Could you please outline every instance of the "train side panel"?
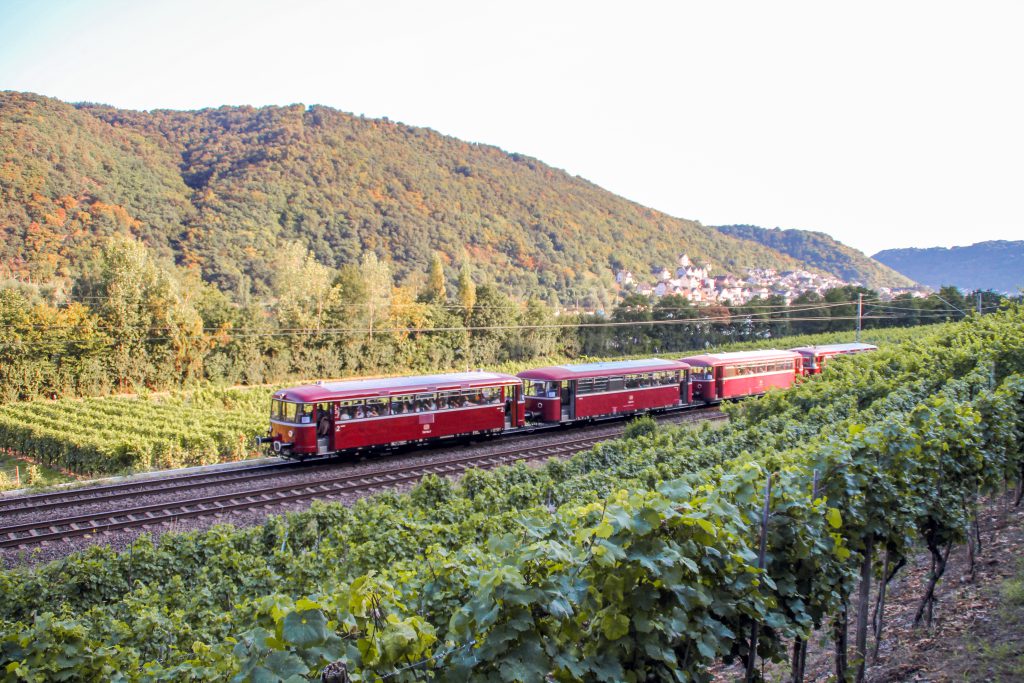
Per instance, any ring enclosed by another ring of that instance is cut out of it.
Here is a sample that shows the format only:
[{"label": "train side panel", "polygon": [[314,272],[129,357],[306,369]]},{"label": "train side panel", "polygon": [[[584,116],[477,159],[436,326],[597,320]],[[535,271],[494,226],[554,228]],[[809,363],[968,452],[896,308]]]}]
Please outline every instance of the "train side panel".
[{"label": "train side panel", "polygon": [[552,398],[535,396],[531,396],[526,398],[526,410],[531,414],[533,421],[550,422],[561,422],[561,397]]},{"label": "train side panel", "polygon": [[723,377],[720,383],[720,398],[724,399],[762,394],[772,388],[788,388],[794,383],[795,371],[787,371],[732,377]]},{"label": "train side panel", "polygon": [[678,406],[680,402],[679,384],[657,387],[629,389],[611,392],[577,395],[576,400],[576,419],[636,412]]},{"label": "train side panel", "polygon": [[397,442],[416,441],[475,432],[498,432],[506,428],[504,405],[489,405],[435,412],[427,412],[343,421],[335,424],[333,450],[347,450]]}]

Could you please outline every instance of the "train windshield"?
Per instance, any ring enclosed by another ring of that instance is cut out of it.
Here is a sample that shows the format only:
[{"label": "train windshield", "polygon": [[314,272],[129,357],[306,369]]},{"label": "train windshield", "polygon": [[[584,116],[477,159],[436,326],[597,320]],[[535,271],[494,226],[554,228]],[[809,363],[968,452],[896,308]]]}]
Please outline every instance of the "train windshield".
[{"label": "train windshield", "polygon": [[559,397],[559,382],[547,382],[535,380],[524,380],[524,392],[527,397]]},{"label": "train windshield", "polygon": [[693,381],[710,381],[713,379],[712,368],[709,366],[691,366],[689,373],[690,379]]},{"label": "train windshield", "polygon": [[271,419],[280,421],[293,423],[297,422],[297,414],[298,404],[277,400],[276,399],[271,401]]}]

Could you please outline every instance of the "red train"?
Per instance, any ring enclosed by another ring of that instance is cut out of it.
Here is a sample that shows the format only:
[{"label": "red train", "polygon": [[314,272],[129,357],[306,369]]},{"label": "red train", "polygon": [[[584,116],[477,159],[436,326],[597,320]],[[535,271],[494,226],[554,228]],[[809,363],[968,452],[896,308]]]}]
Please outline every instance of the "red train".
[{"label": "red train", "polygon": [[269,435],[257,438],[283,457],[299,459],[429,442],[455,437],[489,436],[560,425],[709,404],[762,393],[770,389],[790,387],[798,376],[818,373],[828,357],[876,349],[870,345],[832,345],[788,350],[753,351],[700,355],[677,360],[649,359],[554,366],[526,370],[517,376],[482,371],[421,376],[324,382],[280,390],[272,395]]},{"label": "red train", "polygon": [[798,347],[791,350],[800,354],[803,359],[803,374],[807,375],[820,374],[823,368],[828,361],[838,355],[846,355],[877,350],[877,346],[864,343],[856,342],[826,345]]}]

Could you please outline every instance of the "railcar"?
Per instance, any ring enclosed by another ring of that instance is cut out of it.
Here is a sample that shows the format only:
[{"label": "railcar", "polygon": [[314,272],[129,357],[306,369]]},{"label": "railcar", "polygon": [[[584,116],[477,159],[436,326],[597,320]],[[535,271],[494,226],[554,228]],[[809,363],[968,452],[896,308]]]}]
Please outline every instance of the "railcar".
[{"label": "railcar", "polygon": [[801,374],[802,355],[793,351],[777,350],[759,350],[693,356],[680,359],[689,366],[689,384],[686,397],[688,403],[716,403],[724,400],[765,393],[769,388],[786,388],[793,384],[797,375]]},{"label": "railcar", "polygon": [[271,402],[271,427],[268,436],[259,438],[262,443],[270,443],[273,451],[284,457],[298,459],[371,449],[376,447],[426,442],[449,437],[484,434],[492,435],[523,425],[525,410],[520,379],[511,375],[479,371],[474,372],[316,383],[281,390],[274,393]]},{"label": "railcar", "polygon": [[567,423],[617,415],[626,415],[675,407],[682,404],[688,366],[684,362],[654,358],[650,359],[552,366],[532,369],[517,374],[523,383],[527,419],[532,422]]},{"label": "railcar", "polygon": [[878,347],[870,344],[855,342],[824,345],[796,347],[789,350],[800,354],[803,358],[802,371],[804,375],[813,375],[820,374],[826,363],[832,358],[838,355],[846,355],[872,351],[876,351]]}]

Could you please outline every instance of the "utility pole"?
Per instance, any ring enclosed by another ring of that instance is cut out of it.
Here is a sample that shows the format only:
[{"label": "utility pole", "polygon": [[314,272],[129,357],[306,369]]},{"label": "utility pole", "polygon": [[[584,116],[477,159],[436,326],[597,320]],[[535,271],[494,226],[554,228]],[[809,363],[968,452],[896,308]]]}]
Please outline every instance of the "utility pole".
[{"label": "utility pole", "polygon": [[859,344],[861,338],[862,316],[862,304],[863,294],[858,294],[857,316],[856,331],[856,340]]},{"label": "utility pole", "polygon": [[976,292],[976,300],[977,312],[979,316],[982,314],[982,294],[980,290]]}]

